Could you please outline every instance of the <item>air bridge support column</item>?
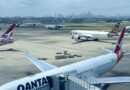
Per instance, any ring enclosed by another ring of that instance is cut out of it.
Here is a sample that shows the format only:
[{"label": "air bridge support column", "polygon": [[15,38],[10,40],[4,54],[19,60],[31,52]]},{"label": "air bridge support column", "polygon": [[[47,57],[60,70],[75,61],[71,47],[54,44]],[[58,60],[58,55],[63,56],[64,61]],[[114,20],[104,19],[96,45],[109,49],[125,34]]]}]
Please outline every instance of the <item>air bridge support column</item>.
[{"label": "air bridge support column", "polygon": [[53,82],[53,78],[49,76],[45,77],[47,78],[50,88],[50,89],[51,90],[51,88],[53,88],[54,87]]},{"label": "air bridge support column", "polygon": [[50,90],[65,90],[65,86],[66,82],[64,77],[58,76],[54,76],[52,77],[53,81],[53,88]]}]

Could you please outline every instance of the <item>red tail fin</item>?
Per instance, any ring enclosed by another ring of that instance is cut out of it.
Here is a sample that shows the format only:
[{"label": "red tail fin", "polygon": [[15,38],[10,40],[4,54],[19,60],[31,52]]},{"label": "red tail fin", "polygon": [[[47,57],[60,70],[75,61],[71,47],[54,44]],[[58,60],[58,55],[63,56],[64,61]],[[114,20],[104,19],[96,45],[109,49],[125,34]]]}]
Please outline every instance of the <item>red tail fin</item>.
[{"label": "red tail fin", "polygon": [[2,35],[2,38],[7,38],[12,36],[13,32],[12,32],[16,25],[17,24],[12,24],[8,30]]},{"label": "red tail fin", "polygon": [[125,26],[122,31],[118,41],[116,47],[114,51],[116,53],[120,51],[122,45],[122,41],[126,30]]},{"label": "red tail fin", "polygon": [[112,33],[118,33],[118,28],[119,30],[120,23],[117,23],[113,29],[112,27]]}]

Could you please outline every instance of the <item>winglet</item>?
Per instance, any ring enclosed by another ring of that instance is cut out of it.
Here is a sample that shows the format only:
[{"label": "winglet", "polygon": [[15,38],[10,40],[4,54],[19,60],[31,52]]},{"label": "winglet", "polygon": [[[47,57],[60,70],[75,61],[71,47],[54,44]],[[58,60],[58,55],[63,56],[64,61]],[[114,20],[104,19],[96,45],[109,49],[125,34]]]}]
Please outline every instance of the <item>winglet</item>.
[{"label": "winglet", "polygon": [[52,70],[53,69],[58,68],[55,66],[40,60],[38,60],[35,58],[29,55],[27,51],[26,54],[26,58],[29,60],[37,67],[42,71]]}]

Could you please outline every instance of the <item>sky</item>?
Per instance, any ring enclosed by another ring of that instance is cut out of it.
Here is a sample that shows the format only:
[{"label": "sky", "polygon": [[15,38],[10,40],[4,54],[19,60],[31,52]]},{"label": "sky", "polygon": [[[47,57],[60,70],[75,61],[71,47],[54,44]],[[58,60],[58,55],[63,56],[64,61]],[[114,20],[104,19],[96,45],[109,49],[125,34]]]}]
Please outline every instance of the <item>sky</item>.
[{"label": "sky", "polygon": [[93,13],[95,15],[99,15],[114,16],[119,15],[123,16],[130,15],[130,0],[0,0],[0,16],[5,17],[10,16],[8,17],[19,16],[23,16],[21,17],[30,16],[38,17],[47,16],[55,16],[57,14],[61,14],[65,16],[74,14],[76,15],[89,12]]}]

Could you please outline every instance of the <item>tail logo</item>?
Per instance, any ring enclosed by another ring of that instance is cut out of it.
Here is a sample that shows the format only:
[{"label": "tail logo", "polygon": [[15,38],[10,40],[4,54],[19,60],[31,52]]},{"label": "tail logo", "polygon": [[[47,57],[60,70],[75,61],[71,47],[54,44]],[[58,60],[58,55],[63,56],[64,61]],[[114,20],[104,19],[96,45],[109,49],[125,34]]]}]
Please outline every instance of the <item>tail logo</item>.
[{"label": "tail logo", "polygon": [[9,29],[3,34],[2,38],[9,39],[11,37],[12,37],[14,26],[15,28],[16,24],[12,24],[14,25],[11,25]]},{"label": "tail logo", "polygon": [[123,28],[123,29],[120,36],[115,49],[114,52],[115,54],[116,52],[117,58],[117,64],[119,62],[123,55],[123,52],[121,50],[122,42],[126,29],[127,28]]}]

